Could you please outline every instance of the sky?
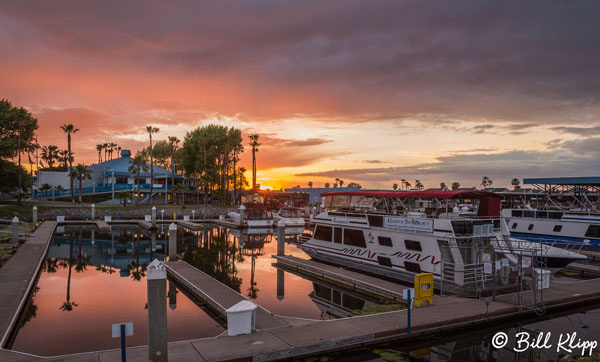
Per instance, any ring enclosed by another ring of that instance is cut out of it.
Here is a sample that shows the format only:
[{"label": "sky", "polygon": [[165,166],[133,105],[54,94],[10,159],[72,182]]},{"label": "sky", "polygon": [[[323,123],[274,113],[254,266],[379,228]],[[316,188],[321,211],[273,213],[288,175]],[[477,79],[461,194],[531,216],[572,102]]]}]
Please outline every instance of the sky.
[{"label": "sky", "polygon": [[247,135],[258,132],[261,144],[257,155],[258,181],[265,187],[321,186],[338,178],[370,188],[388,189],[401,180],[419,180],[428,188],[457,181],[464,187],[478,186],[485,175],[498,187],[509,186],[511,178],[577,176],[600,176],[600,2],[596,1],[376,1],[299,1],[231,1],[2,1],[0,6],[0,96],[28,109],[39,121],[39,144],[66,147],[66,136],[58,127],[70,122],[80,129],[73,140],[76,162],[97,162],[96,143],[114,142],[134,152],[148,144],[145,124],[161,128],[155,139],[177,136],[182,139],[189,130],[213,123],[242,129],[246,147],[241,164],[250,170],[251,156]]}]

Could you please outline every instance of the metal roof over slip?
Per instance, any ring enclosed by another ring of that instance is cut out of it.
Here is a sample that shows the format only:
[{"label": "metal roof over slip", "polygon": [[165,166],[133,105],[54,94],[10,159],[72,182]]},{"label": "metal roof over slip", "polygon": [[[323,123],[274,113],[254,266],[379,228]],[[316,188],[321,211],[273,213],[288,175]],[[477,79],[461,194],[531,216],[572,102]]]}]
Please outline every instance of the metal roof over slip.
[{"label": "metal roof over slip", "polygon": [[595,177],[563,177],[541,178],[523,178],[523,184],[534,184],[541,185],[539,184],[554,185],[600,185],[600,176]]}]

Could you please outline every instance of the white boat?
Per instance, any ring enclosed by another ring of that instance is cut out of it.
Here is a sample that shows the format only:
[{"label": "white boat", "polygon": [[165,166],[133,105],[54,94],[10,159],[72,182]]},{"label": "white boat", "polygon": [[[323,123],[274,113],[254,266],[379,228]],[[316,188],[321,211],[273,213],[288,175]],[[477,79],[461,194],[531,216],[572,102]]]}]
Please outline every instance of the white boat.
[{"label": "white boat", "polygon": [[232,220],[233,223],[240,225],[240,213],[243,213],[243,225],[247,227],[254,228],[271,228],[273,225],[273,219],[272,212],[266,208],[265,204],[253,203],[247,203],[240,206],[240,212],[228,212],[227,216]]},{"label": "white boat", "polygon": [[302,209],[293,207],[282,207],[273,217],[274,221],[278,226],[283,227],[303,227],[305,224],[305,222]]},{"label": "white boat", "polygon": [[506,219],[511,235],[520,239],[543,242],[551,245],[562,246],[577,250],[586,249],[600,249],[600,214],[596,213],[555,210],[511,209],[502,209],[502,216]]},{"label": "white boat", "polygon": [[[506,227],[501,228],[500,207],[501,195],[482,191],[364,191],[332,192],[323,194],[323,212],[312,219],[315,224],[311,239],[298,246],[312,258],[401,280],[412,282],[416,273],[432,273],[436,281],[451,280],[453,284],[464,287],[469,286],[480,291],[490,287],[486,281],[491,278],[487,265],[496,259],[509,272],[516,272],[518,261],[529,258],[529,262],[522,263],[521,268],[543,267],[547,264],[537,263],[550,256],[560,259],[566,264],[583,256],[553,247],[541,248],[535,243],[522,243],[515,247]],[[477,210],[476,216],[468,217],[450,211],[463,200],[470,200]],[[412,212],[425,206],[424,212]]]}]

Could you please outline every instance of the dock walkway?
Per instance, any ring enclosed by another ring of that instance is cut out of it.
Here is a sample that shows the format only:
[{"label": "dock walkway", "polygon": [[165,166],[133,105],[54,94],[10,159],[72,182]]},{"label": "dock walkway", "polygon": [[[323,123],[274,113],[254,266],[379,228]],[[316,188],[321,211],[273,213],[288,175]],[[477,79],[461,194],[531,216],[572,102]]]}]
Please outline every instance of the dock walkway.
[{"label": "dock walkway", "polygon": [[[239,302],[248,299],[237,292],[208,275],[187,263],[183,261],[171,262],[163,262],[167,270],[167,275],[172,279],[198,297],[207,302],[210,307],[222,316],[226,316],[226,310]],[[277,317],[265,309],[259,306],[256,312],[256,328],[260,330],[285,327],[290,325],[286,321]]]},{"label": "dock walkway", "polygon": [[1,335],[0,347],[4,347],[30,292],[33,287],[50,243],[57,224],[55,221],[44,221],[7,262],[0,268],[0,337]]}]

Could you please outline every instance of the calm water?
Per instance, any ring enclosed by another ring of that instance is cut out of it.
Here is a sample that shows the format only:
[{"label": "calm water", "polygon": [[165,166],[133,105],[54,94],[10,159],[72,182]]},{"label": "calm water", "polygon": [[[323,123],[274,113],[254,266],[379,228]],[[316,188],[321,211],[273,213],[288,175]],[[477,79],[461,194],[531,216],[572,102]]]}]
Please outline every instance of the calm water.
[{"label": "calm water", "polygon": [[[127,346],[147,345],[146,266],[152,259],[164,259],[164,251],[168,249],[166,224],[155,235],[155,249],[151,248],[152,235],[136,227],[114,227],[112,233],[102,233],[86,228],[57,229],[34,294],[11,348],[15,350],[46,356],[119,348],[120,340],[111,338],[111,324],[123,322],[134,322],[134,335],[127,338]],[[208,226],[200,231],[178,230],[178,253],[186,261],[276,314],[300,318],[323,319],[351,316],[356,311],[381,302],[279,270],[271,265],[274,261],[271,256],[277,253],[277,235],[271,230],[240,231]],[[169,341],[187,340],[215,336],[226,330],[194,302],[168,282],[169,297],[167,315]],[[286,234],[279,234],[285,241],[285,253],[303,258],[308,257],[296,247],[297,236],[303,229],[288,230]]]}]

